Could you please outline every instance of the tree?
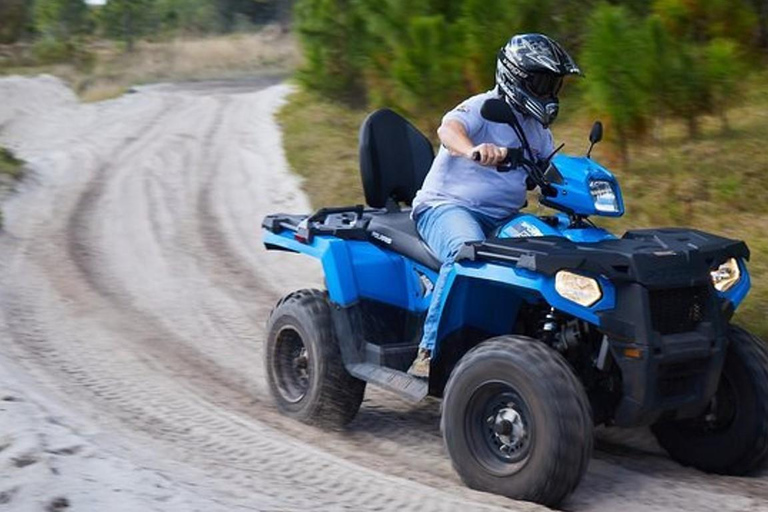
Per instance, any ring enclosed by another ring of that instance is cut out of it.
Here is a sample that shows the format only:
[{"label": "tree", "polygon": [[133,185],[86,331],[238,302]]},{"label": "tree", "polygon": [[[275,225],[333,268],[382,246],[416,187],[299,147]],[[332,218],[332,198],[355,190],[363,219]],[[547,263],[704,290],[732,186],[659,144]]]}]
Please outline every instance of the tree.
[{"label": "tree", "polygon": [[359,12],[354,5],[355,0],[298,0],[295,9],[295,24],[304,49],[305,64],[299,73],[299,79],[310,89],[347,102],[362,103],[366,99],[363,72],[363,56],[367,47],[366,28]]},{"label": "tree", "polygon": [[217,10],[213,0],[156,0],[155,9],[156,22],[160,24],[164,30],[174,31],[179,30],[192,33],[203,33],[214,32],[220,29]]},{"label": "tree", "polygon": [[67,41],[73,37],[86,31],[88,20],[88,8],[84,0],[37,0],[34,4],[34,19],[37,30],[45,36],[58,41]]},{"label": "tree", "polygon": [[726,110],[738,103],[744,97],[740,93],[744,86],[744,78],[747,73],[747,68],[744,64],[739,53],[738,47],[734,41],[723,39],[715,39],[708,44],[704,51],[706,66],[706,76],[710,97],[712,110],[720,117],[724,132],[730,129]]},{"label": "tree", "polygon": [[752,43],[758,20],[757,14],[751,5],[745,0],[654,0],[653,7],[653,12],[658,15],[667,28],[676,36],[700,43],[704,43],[715,38],[727,38],[741,42],[746,45]]},{"label": "tree", "polygon": [[29,29],[28,25],[30,14],[30,5],[28,1],[24,0],[4,0],[0,2],[0,44],[9,44],[15,42],[20,39],[25,32]]},{"label": "tree", "polygon": [[398,108],[413,118],[423,120],[422,124],[429,134],[434,134],[443,112],[466,96],[462,73],[464,61],[460,52],[462,44],[457,24],[450,26],[442,16],[422,16],[412,18],[407,21],[407,35],[392,48],[391,72],[393,80],[394,94],[390,103],[393,107]]},{"label": "tree", "polygon": [[109,0],[102,9],[101,20],[105,34],[109,36],[123,39],[129,52],[133,51],[135,40],[148,32],[156,22],[155,13],[155,0]]},{"label": "tree", "polygon": [[553,0],[464,0],[463,4],[462,21],[462,30],[466,43],[463,53],[466,60],[468,75],[471,80],[472,89],[477,90],[486,89],[493,84],[497,56],[500,49],[509,39],[512,34],[524,32],[534,32],[553,33],[554,23],[550,15]]},{"label": "tree", "polygon": [[757,42],[759,47],[764,50],[768,49],[768,0],[750,0],[752,6],[756,16],[756,21],[758,29],[758,33]]},{"label": "tree", "polygon": [[653,104],[650,92],[652,88],[649,82],[651,78],[646,33],[643,26],[624,8],[604,4],[597,7],[589,19],[584,47],[581,57],[588,79],[584,83],[587,100],[593,109],[608,117],[616,134],[623,159],[628,162],[628,143],[631,136],[642,135],[648,127]]}]

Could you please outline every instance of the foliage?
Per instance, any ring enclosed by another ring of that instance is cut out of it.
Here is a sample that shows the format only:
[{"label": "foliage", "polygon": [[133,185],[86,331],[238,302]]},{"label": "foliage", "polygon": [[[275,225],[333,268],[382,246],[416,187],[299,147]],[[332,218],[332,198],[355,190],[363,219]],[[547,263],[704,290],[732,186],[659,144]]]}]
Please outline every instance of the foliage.
[{"label": "foliage", "polygon": [[724,129],[729,129],[727,114],[727,109],[738,104],[745,86],[744,78],[747,74],[746,66],[740,57],[738,47],[733,41],[725,39],[715,39],[709,43],[705,49],[706,73],[711,99],[712,109],[722,120]]},{"label": "foliage", "polygon": [[582,55],[582,63],[589,78],[585,83],[586,99],[592,106],[610,119],[612,128],[616,134],[624,160],[627,156],[629,137],[643,135],[649,124],[649,106],[652,102],[650,91],[651,67],[644,29],[625,8],[603,4],[596,9],[588,21],[588,27]]},{"label": "foliage", "polygon": [[30,3],[25,0],[4,0],[0,2],[0,44],[6,44],[13,43],[19,40],[25,32],[31,30],[29,24],[31,17]]},{"label": "foliage", "polygon": [[738,81],[746,72],[743,49],[753,45],[762,20],[757,0],[462,0],[427,0],[415,3],[406,0],[297,0],[296,23],[307,61],[300,75],[304,84],[328,97],[375,106],[386,105],[406,112],[422,126],[431,128],[445,110],[460,99],[493,86],[497,51],[513,33],[540,32],[553,36],[575,55],[585,72],[585,98],[594,110],[611,122],[623,155],[627,157],[629,140],[648,133],[650,128],[676,118],[684,120],[692,137],[698,135],[701,116],[715,113],[727,124],[726,110],[736,104]]},{"label": "foliage", "polygon": [[213,32],[221,28],[217,17],[218,13],[215,4],[208,0],[156,0],[156,19],[163,30],[172,31],[182,30],[189,33],[204,33]]},{"label": "foliage", "polygon": [[394,105],[413,118],[424,120],[428,133],[434,133],[437,127],[435,123],[447,106],[460,101],[463,88],[462,66],[464,61],[459,56],[460,41],[456,27],[450,27],[442,16],[421,16],[408,19],[406,36],[392,48],[391,73],[393,81]]},{"label": "foliage", "polygon": [[38,65],[46,65],[60,63],[71,63],[77,69],[81,71],[89,71],[95,63],[95,57],[93,53],[89,51],[81,41],[74,39],[63,41],[48,38],[44,38],[36,42],[32,48],[32,54],[35,60]]},{"label": "foliage", "polygon": [[157,22],[155,15],[156,0],[109,0],[100,11],[100,20],[104,33],[109,36],[121,39],[125,41],[128,51],[132,51],[136,39],[149,33],[155,26]]},{"label": "foliage", "polygon": [[746,0],[655,0],[653,4],[653,10],[660,18],[669,30],[677,37],[700,42],[705,42],[714,38],[727,38],[749,44],[753,37],[757,21],[756,12]]},{"label": "foliage", "polygon": [[23,162],[16,157],[11,151],[6,148],[0,146],[0,176],[4,177],[8,177],[14,180],[20,180],[23,176]]},{"label": "foliage", "polygon": [[352,101],[360,101],[364,96],[362,57],[365,45],[363,20],[358,11],[352,8],[354,0],[298,0],[295,10],[295,23],[304,48],[305,65],[299,74],[300,80],[310,89],[327,95]]},{"label": "foliage", "polygon": [[[524,31],[551,33],[553,28],[550,13],[553,4],[553,0],[464,0],[461,25],[465,43],[464,57],[473,90],[489,89],[493,86],[496,57],[500,49],[508,40],[511,34]],[[488,13],[495,13],[491,17]]]},{"label": "foliage", "polygon": [[36,0],[34,4],[34,19],[37,30],[46,37],[56,40],[65,41],[75,36],[86,32],[88,28],[88,7],[84,0]]}]

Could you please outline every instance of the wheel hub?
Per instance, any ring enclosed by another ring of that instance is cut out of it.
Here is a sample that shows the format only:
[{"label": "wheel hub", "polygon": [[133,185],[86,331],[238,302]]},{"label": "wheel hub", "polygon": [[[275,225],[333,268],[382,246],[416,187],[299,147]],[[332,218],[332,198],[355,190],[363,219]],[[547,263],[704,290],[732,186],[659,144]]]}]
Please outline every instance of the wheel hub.
[{"label": "wheel hub", "polygon": [[515,408],[515,404],[510,402],[496,412],[496,414],[488,417],[487,422],[491,425],[495,443],[498,450],[504,458],[513,458],[523,447],[528,437],[527,429],[520,414]]}]

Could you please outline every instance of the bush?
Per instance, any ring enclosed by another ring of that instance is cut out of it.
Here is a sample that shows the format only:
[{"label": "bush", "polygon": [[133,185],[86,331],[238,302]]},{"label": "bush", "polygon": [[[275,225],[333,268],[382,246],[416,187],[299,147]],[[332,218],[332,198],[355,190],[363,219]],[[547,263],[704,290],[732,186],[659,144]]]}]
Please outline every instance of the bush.
[{"label": "bush", "polygon": [[75,40],[61,41],[49,38],[43,38],[34,44],[32,48],[32,54],[36,64],[42,65],[64,63],[69,63],[74,65],[78,70],[89,71],[95,63],[95,55],[86,48],[83,42]]}]

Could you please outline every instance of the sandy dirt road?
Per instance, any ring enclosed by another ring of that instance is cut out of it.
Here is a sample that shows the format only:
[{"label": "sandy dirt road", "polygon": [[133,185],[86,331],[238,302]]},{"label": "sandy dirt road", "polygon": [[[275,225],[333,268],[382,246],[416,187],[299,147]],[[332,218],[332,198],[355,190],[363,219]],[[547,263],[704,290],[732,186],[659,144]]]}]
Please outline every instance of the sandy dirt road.
[{"label": "sandy dirt road", "polygon": [[[362,511],[533,510],[542,508],[468,490],[456,479],[443,448],[439,430],[439,404],[433,401],[414,406],[370,388],[360,414],[345,432],[328,433],[302,426],[277,415],[267,395],[261,360],[264,325],[270,308],[286,291],[318,284],[322,277],[310,261],[284,254],[267,254],[260,245],[259,223],[267,212],[306,212],[310,206],[287,168],[273,114],[289,89],[268,76],[235,85],[220,83],[150,87],[105,103],[82,105],[54,78],[0,80],[0,140],[30,163],[31,175],[5,207],[6,227],[0,239],[0,507],[18,510],[120,510],[339,510]],[[588,475],[563,509],[605,511],[686,510],[707,511],[768,510],[768,476],[728,478],[705,475],[672,463],[643,431],[602,433]]]}]

